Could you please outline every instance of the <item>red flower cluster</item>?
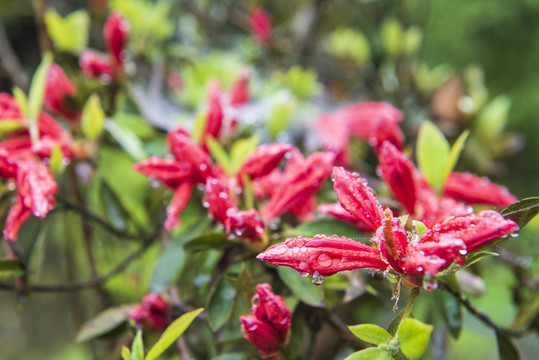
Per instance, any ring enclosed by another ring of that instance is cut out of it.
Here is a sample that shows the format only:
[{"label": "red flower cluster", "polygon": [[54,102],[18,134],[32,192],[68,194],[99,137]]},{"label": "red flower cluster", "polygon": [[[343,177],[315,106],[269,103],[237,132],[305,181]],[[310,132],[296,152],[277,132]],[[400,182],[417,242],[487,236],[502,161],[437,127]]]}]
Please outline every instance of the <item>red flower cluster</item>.
[{"label": "red flower cluster", "polygon": [[271,285],[266,283],[256,285],[257,294],[254,295],[251,301],[252,305],[252,313],[240,317],[242,331],[244,335],[258,350],[264,356],[268,356],[272,355],[278,359],[279,346],[287,342],[289,335],[291,323],[291,313],[281,297],[271,292]]},{"label": "red flower cluster", "polygon": [[272,36],[272,28],[271,15],[267,11],[262,8],[255,8],[250,11],[249,16],[249,23],[251,34],[260,44],[264,45],[268,44]]},{"label": "red flower cluster", "polygon": [[146,331],[159,330],[165,329],[171,323],[171,305],[160,295],[151,293],[146,295],[145,295],[141,303],[137,305],[128,313],[127,318],[134,320],[137,325],[141,327]]},{"label": "red flower cluster", "polygon": [[72,121],[78,121],[80,118],[80,112],[69,108],[65,103],[66,97],[74,97],[77,93],[77,89],[73,83],[68,78],[60,66],[56,64],[52,64],[48,74],[45,88],[44,105],[45,109],[52,113],[60,115],[66,119]]},{"label": "red flower cluster", "polygon": [[113,11],[104,24],[103,34],[107,48],[108,56],[101,55],[89,49],[80,55],[79,64],[84,75],[91,78],[100,78],[105,81],[108,82],[115,78],[121,77],[124,72],[124,64],[126,56],[125,47],[129,33],[129,24],[120,13]]},{"label": "red flower cluster", "polygon": [[378,151],[384,141],[388,141],[399,149],[403,147],[404,141],[404,137],[399,127],[399,124],[403,118],[402,112],[391,105],[383,102],[363,102],[343,107],[327,114],[322,115],[317,119],[316,130],[325,149],[336,155],[336,163],[345,166],[350,163],[350,156],[348,146],[351,137],[356,137],[366,141]]},{"label": "red flower cluster", "polygon": [[406,283],[411,286],[420,286],[425,278],[434,276],[454,263],[461,264],[464,260],[466,254],[487,245],[493,240],[518,230],[518,226],[512,221],[504,219],[500,214],[489,210],[474,214],[460,216],[436,225],[419,236],[413,233],[407,233],[398,218],[394,218],[391,210],[383,209],[372,190],[366,185],[367,181],[337,166],[333,171],[334,188],[340,203],[355,219],[361,222],[377,235],[372,239],[376,247],[370,247],[352,240],[335,236],[318,235],[313,238],[297,238],[287,239],[284,243],[276,244],[259,254],[257,258],[275,265],[283,265],[291,267],[301,272],[315,275],[317,282],[320,276],[334,274],[340,271],[358,268],[371,268],[379,270],[391,270],[405,276]]},{"label": "red flower cluster", "polygon": [[4,140],[0,142],[0,177],[14,181],[17,189],[17,198],[15,203],[11,208],[5,223],[4,236],[11,241],[16,240],[19,227],[33,214],[43,219],[55,205],[54,195],[57,191],[57,185],[50,170],[41,160],[49,158],[54,148],[58,146],[61,150],[64,158],[71,158],[74,154],[71,135],[66,131],[49,115],[43,112],[38,113],[37,126],[39,130],[39,138],[32,143],[28,129],[28,121],[21,111],[15,99],[6,93],[0,93],[0,121],[14,121],[19,123],[20,129],[11,134]]}]

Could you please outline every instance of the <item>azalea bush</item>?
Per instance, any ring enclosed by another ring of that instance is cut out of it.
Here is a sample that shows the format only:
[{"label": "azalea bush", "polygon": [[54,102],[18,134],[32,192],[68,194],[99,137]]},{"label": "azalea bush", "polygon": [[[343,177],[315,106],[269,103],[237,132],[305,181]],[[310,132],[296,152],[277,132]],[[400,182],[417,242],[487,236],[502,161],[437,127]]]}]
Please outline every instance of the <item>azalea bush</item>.
[{"label": "azalea bush", "polygon": [[[0,357],[158,359],[342,359],[491,358],[512,359],[532,357],[538,346],[537,215],[539,200],[530,187],[516,193],[501,183],[510,183],[507,163],[527,146],[522,134],[511,130],[511,96],[490,94],[482,68],[427,64],[421,55],[427,15],[411,0],[407,11],[375,1],[345,6],[328,2],[219,2],[126,0],[90,1],[81,9],[72,1],[37,1],[31,12],[37,23],[36,64],[21,64],[8,37],[0,43],[5,70],[0,97],[0,156],[2,239],[0,286],[3,298]],[[349,10],[370,15],[371,20],[360,25],[340,21],[337,28],[328,12]],[[11,17],[28,11],[0,2]]]}]

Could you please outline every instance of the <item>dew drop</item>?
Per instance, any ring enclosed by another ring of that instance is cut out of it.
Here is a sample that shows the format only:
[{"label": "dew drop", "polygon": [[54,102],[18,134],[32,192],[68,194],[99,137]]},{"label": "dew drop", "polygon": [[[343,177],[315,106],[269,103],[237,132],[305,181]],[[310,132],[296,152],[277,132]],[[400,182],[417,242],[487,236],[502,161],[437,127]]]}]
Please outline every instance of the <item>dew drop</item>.
[{"label": "dew drop", "polygon": [[252,299],[252,301],[251,299],[253,305],[255,306],[259,305],[260,301],[259,296],[258,294],[255,294]]},{"label": "dew drop", "polygon": [[331,257],[330,257],[326,254],[323,253],[318,256],[317,260],[316,260],[319,265],[323,267],[327,267],[331,265],[332,262]]},{"label": "dew drop", "polygon": [[510,234],[509,233],[510,237],[511,237],[515,238],[519,236],[519,232],[514,232]]},{"label": "dew drop", "polygon": [[469,252],[466,251],[468,250],[463,249],[459,250],[459,254],[464,255],[465,255]]},{"label": "dew drop", "polygon": [[324,280],[323,281],[323,276],[322,276],[317,272],[316,271],[313,275],[312,279],[312,283],[315,285],[322,285]]},{"label": "dew drop", "polygon": [[308,272],[304,272],[298,271],[298,274],[302,277],[306,277],[310,274]]},{"label": "dew drop", "polygon": [[[200,164],[199,169],[202,171],[208,170],[206,169],[208,168],[206,164]],[[215,179],[215,183],[217,182]]]},{"label": "dew drop", "polygon": [[220,192],[219,194],[219,198],[223,199],[227,199],[228,198],[228,194],[227,194],[224,192]]},{"label": "dew drop", "polygon": [[308,266],[308,263],[303,261],[298,265],[298,266],[300,270],[306,270]]}]

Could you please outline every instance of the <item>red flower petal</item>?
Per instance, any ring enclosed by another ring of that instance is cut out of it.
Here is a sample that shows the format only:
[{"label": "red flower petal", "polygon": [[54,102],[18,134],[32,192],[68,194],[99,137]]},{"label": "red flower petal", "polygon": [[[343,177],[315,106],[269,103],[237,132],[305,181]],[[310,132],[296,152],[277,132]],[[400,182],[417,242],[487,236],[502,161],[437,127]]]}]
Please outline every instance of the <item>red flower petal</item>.
[{"label": "red flower petal", "polygon": [[221,86],[218,80],[214,80],[209,83],[208,88],[208,109],[205,129],[201,137],[201,142],[202,148],[206,151],[208,150],[206,144],[207,138],[209,135],[218,140],[221,128],[223,124],[224,113],[222,108],[221,101],[222,93]]},{"label": "red flower petal", "polygon": [[281,341],[278,332],[269,324],[257,318],[253,315],[244,315],[240,317],[241,325],[241,329],[244,335],[258,350],[263,355],[271,355],[278,352]]},{"label": "red flower petal", "polygon": [[368,226],[361,221],[357,219],[345,209],[343,208],[341,204],[337,202],[338,203],[322,204],[318,205],[317,211],[322,214],[329,215],[343,221],[347,222],[354,226],[359,230],[363,232],[367,232],[372,230]]},{"label": "red flower petal", "polygon": [[324,276],[329,276],[341,271],[369,267],[382,270],[386,270],[387,264],[380,258],[380,251],[376,249],[347,238],[339,238],[336,236],[317,235],[313,238],[289,238],[283,243],[277,244],[270,247],[258,255],[257,259],[264,261],[277,266],[285,265],[292,268],[302,273],[317,274]]},{"label": "red flower petal", "polygon": [[224,223],[226,230],[231,234],[249,242],[256,242],[260,240],[260,237],[264,230],[264,224],[258,212],[254,209],[244,211],[240,211],[233,207],[227,210],[226,215],[226,219]]},{"label": "red flower petal", "polygon": [[178,185],[178,186],[174,192],[171,202],[167,207],[166,211],[167,213],[167,218],[164,225],[165,229],[170,230],[179,226],[180,224],[179,215],[184,208],[187,204],[191,196],[192,190],[192,183],[187,180]]},{"label": "red flower petal", "polygon": [[74,96],[77,92],[75,85],[70,81],[60,66],[56,64],[52,64],[49,71],[45,87],[44,106],[48,111],[61,115],[69,120],[78,120],[80,117],[80,112],[66,107],[64,102],[65,98]]},{"label": "red flower petal", "polygon": [[475,203],[486,204],[505,208],[519,199],[512,195],[506,187],[492,183],[489,179],[478,177],[470,173],[461,173],[453,172],[447,179],[444,190],[444,194],[455,199],[474,204]]},{"label": "red flower petal", "polygon": [[402,203],[409,213],[413,215],[415,211],[416,195],[416,169],[414,165],[404,154],[388,141],[384,141],[379,152],[379,158],[380,162],[379,169],[381,176],[391,189],[398,201]]},{"label": "red flower petal", "polygon": [[104,24],[103,34],[108,51],[114,60],[116,66],[121,66],[125,58],[124,49],[129,32],[129,24],[119,12],[113,11]]},{"label": "red flower petal", "polygon": [[54,194],[56,193],[58,188],[52,174],[47,166],[30,158],[18,162],[17,177],[16,179],[17,183],[18,194],[21,199],[24,206],[32,211],[33,215],[44,218],[48,212],[54,208],[55,204]]},{"label": "red flower petal", "polygon": [[249,73],[248,69],[241,69],[235,81],[231,87],[229,91],[229,102],[231,106],[236,107],[243,105],[249,102],[250,98],[248,85],[249,81]]},{"label": "red flower petal", "polygon": [[169,187],[175,189],[182,182],[192,175],[191,165],[173,160],[163,159],[153,156],[149,158],[133,165],[133,169],[143,174],[157,179],[165,184]]},{"label": "red flower petal", "polygon": [[293,146],[289,145],[277,143],[272,143],[258,146],[255,151],[255,152],[249,155],[244,162],[238,174],[238,180],[241,180],[241,174],[246,173],[252,180],[266,175],[276,168],[287,153],[292,150]]},{"label": "red flower petal", "polygon": [[230,196],[230,189],[224,181],[214,178],[208,178],[205,185],[205,206],[207,206],[209,214],[218,221],[224,224],[228,217],[227,213],[229,209],[236,207],[236,203]]},{"label": "red flower petal", "polygon": [[4,235],[7,240],[11,241],[15,241],[20,227],[32,214],[31,210],[24,206],[20,197],[17,197],[17,201],[12,206],[7,217],[5,222]]},{"label": "red flower petal", "polygon": [[253,305],[252,307],[252,311],[255,317],[271,325],[275,330],[276,328],[281,343],[285,343],[288,339],[292,316],[290,311],[282,298],[271,291],[271,285],[267,283],[263,283],[256,286],[257,294],[254,295],[251,301]]},{"label": "red flower petal", "polygon": [[441,234],[448,234],[465,242],[467,252],[472,252],[486,245],[493,240],[506,235],[519,229],[517,224],[510,220],[506,220],[503,216],[496,212],[488,209],[477,214],[471,214],[466,216],[458,217],[435,226],[431,229],[426,231],[420,239],[419,243],[432,242],[430,241],[438,242]]},{"label": "red flower petal", "polygon": [[271,16],[268,12],[261,8],[255,8],[250,11],[249,16],[249,22],[251,34],[259,43],[264,44],[268,43],[272,36],[272,27]]},{"label": "red flower petal", "polygon": [[109,58],[90,50],[87,50],[82,53],[79,59],[79,65],[83,74],[87,77],[92,78],[99,78],[106,82],[110,82],[113,77],[113,70],[109,60]]},{"label": "red flower petal", "polygon": [[334,184],[334,188],[340,203],[344,208],[359,220],[369,226],[371,230],[376,231],[382,223],[383,215],[383,211],[381,206],[372,190],[365,184],[365,180],[354,175],[341,167],[334,167],[332,177]]}]

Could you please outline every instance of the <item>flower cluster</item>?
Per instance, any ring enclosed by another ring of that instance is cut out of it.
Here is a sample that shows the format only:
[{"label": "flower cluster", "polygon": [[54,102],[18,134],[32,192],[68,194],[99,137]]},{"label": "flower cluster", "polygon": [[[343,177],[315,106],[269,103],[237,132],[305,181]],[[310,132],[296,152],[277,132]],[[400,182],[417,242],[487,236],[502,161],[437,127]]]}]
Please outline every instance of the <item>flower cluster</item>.
[{"label": "flower cluster", "polygon": [[151,293],[146,295],[145,295],[141,303],[132,308],[130,312],[128,313],[127,318],[132,320],[139,326],[143,328],[147,331],[156,330],[163,330],[171,323],[171,305],[160,295]]},{"label": "flower cluster", "polygon": [[271,290],[271,285],[266,283],[256,285],[256,293],[251,300],[252,306],[252,313],[240,317],[242,331],[244,335],[258,350],[263,356],[273,356],[273,358],[278,358],[279,346],[286,343],[290,334],[291,318],[291,313],[281,297],[275,294]]},{"label": "flower cluster", "polygon": [[111,81],[112,79],[121,77],[124,72],[124,66],[126,55],[125,47],[129,33],[129,24],[119,12],[112,12],[104,25],[103,34],[107,49],[108,57],[91,50],[88,50],[82,53],[79,60],[79,64],[84,75],[91,78],[99,78],[107,82]]},{"label": "flower cluster", "polygon": [[466,254],[481,248],[497,238],[518,230],[518,226],[513,221],[504,219],[498,212],[486,210],[479,213],[459,216],[435,225],[420,235],[406,232],[405,228],[388,207],[384,210],[373,191],[366,185],[366,180],[340,167],[335,167],[332,176],[335,191],[340,203],[356,221],[360,221],[375,234],[372,240],[375,246],[371,247],[353,240],[336,236],[317,235],[313,238],[293,238],[272,246],[260,254],[257,258],[275,265],[283,265],[291,267],[302,273],[314,274],[317,282],[320,276],[328,276],[344,270],[360,268],[371,268],[384,271],[391,270],[403,276],[406,286],[420,286],[424,279],[434,276],[454,263],[462,264]]}]

